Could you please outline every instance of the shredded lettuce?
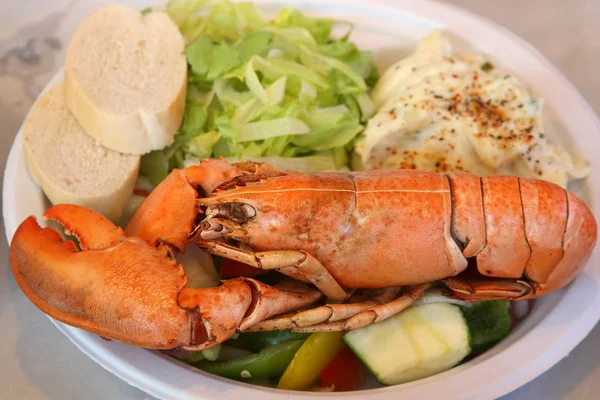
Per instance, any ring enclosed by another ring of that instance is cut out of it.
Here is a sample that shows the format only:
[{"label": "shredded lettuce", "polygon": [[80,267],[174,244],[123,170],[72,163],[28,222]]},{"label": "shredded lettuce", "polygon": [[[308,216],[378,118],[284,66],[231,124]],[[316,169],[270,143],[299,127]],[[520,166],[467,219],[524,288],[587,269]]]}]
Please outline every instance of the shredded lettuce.
[{"label": "shredded lettuce", "polygon": [[305,171],[332,170],[347,167],[348,153],[367,119],[374,115],[375,109],[368,93],[379,77],[371,54],[359,50],[349,39],[351,28],[340,38],[332,38],[332,30],[339,22],[331,19],[311,18],[292,8],[284,7],[272,21],[267,21],[257,7],[250,2],[234,3],[225,1],[214,3],[208,0],[170,0],[165,9],[187,40],[185,52],[189,67],[188,90],[184,120],[172,146],[142,156],[141,174],[157,185],[172,168],[182,168],[194,158],[224,157],[230,160],[270,160],[288,169],[297,169]]},{"label": "shredded lettuce", "polygon": [[[252,160],[256,162],[264,162],[284,171],[295,171],[304,173],[323,172],[332,172],[345,170],[349,170],[343,167],[339,167],[335,159],[331,154],[324,153],[319,155],[300,157],[279,157],[275,156],[269,157],[257,157]],[[185,158],[183,166],[187,167],[200,164],[200,160],[190,155]],[[231,163],[243,161],[242,159],[235,157],[231,157],[226,160]]]}]

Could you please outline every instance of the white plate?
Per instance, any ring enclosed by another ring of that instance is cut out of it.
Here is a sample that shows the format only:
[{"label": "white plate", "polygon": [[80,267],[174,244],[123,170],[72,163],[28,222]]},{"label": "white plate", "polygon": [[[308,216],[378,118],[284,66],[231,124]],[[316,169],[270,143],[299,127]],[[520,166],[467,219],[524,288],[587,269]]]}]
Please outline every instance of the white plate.
[{"label": "white plate", "polygon": [[[592,161],[600,152],[600,124],[591,109],[570,83],[531,46],[510,32],[479,17],[453,7],[422,0],[384,0],[364,2],[344,0],[316,1],[305,0],[286,3],[313,15],[325,15],[351,21],[356,25],[352,40],[362,47],[373,51],[380,66],[386,66],[408,52],[419,38],[434,28],[441,28],[463,39],[476,49],[491,55],[501,64],[526,80],[535,91],[546,99],[545,121],[549,136],[573,151],[575,140],[583,156]],[[569,353],[588,333],[600,317],[600,250],[596,249],[583,273],[566,289],[539,299],[531,315],[506,340],[483,355],[447,372],[422,380],[394,387],[338,394],[287,392],[286,397],[294,400],[322,398],[342,395],[351,398],[367,396],[375,399],[420,398],[487,399],[499,397],[530,381],[548,369]],[[283,392],[238,383],[206,374],[155,352],[103,340],[96,336],[54,321],[57,327],[81,350],[105,368],[129,383],[159,398],[204,399],[280,399]],[[7,236],[10,241],[19,223],[30,215],[41,216],[47,204],[42,192],[28,175],[22,150],[22,139],[19,132],[12,147],[5,171],[3,198],[3,211]],[[600,168],[594,168],[585,186],[579,187],[596,215],[600,215],[600,204],[591,201],[600,197]],[[106,1],[101,0],[77,5],[66,18],[61,30],[72,30],[85,14]],[[281,2],[257,0],[269,15],[278,10]],[[147,6],[148,2],[136,0],[124,2],[139,8]],[[51,84],[61,79],[59,74]]]}]

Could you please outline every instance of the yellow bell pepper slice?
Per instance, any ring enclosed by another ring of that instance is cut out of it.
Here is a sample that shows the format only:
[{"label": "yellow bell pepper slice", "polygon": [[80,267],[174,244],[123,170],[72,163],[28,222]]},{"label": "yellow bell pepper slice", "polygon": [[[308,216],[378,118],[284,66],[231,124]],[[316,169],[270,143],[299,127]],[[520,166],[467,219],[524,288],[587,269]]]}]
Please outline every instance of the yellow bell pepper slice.
[{"label": "yellow bell pepper slice", "polygon": [[294,390],[307,390],[311,385],[315,384],[324,368],[333,360],[344,347],[342,339],[345,332],[320,332],[311,334],[301,346],[284,372],[277,386],[279,389]]}]

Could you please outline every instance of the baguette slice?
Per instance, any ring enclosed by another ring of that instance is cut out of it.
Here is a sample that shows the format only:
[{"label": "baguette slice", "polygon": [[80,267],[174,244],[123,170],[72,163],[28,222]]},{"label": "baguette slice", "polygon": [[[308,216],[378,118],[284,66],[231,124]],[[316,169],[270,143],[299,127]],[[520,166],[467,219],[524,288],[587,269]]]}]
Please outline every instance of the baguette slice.
[{"label": "baguette slice", "polygon": [[27,117],[22,129],[24,148],[28,169],[32,177],[42,188],[46,195],[53,204],[69,203],[85,206],[98,212],[117,223],[131,194],[138,174],[140,160],[139,156],[119,153],[102,147],[86,133],[66,106],[63,83],[55,86],[39,98]]},{"label": "baguette slice", "polygon": [[65,92],[68,106],[87,133],[105,147],[125,153],[142,154],[171,145],[174,136],[181,124],[184,110],[187,84],[187,64],[184,54],[184,40],[177,27],[164,12],[153,12],[143,17],[139,11],[120,5],[108,5],[98,9],[84,18],[76,30],[67,50],[65,65]]}]

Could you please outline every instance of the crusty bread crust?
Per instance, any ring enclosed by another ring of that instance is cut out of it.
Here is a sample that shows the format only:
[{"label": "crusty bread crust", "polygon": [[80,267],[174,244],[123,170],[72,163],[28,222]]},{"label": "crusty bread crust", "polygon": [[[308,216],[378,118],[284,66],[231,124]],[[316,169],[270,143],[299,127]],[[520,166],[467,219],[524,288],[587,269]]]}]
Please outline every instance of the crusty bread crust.
[{"label": "crusty bread crust", "polygon": [[[64,98],[64,89],[62,84],[58,84],[40,97],[30,112],[22,128],[23,144],[27,167],[33,179],[39,184],[50,201],[54,204],[70,203],[87,207],[105,216],[114,222],[118,222],[131,195],[139,170],[140,156],[123,154],[102,148],[95,140],[86,134],[66,105]],[[71,157],[63,157],[68,153]]]},{"label": "crusty bread crust", "polygon": [[184,40],[176,26],[165,13],[155,12],[143,17],[138,11],[119,5],[109,5],[100,8],[86,17],[77,28],[67,51],[65,63],[65,96],[69,107],[86,132],[107,148],[128,154],[142,154],[171,145],[175,134],[181,125],[185,106],[187,83],[187,62],[183,54]]}]

